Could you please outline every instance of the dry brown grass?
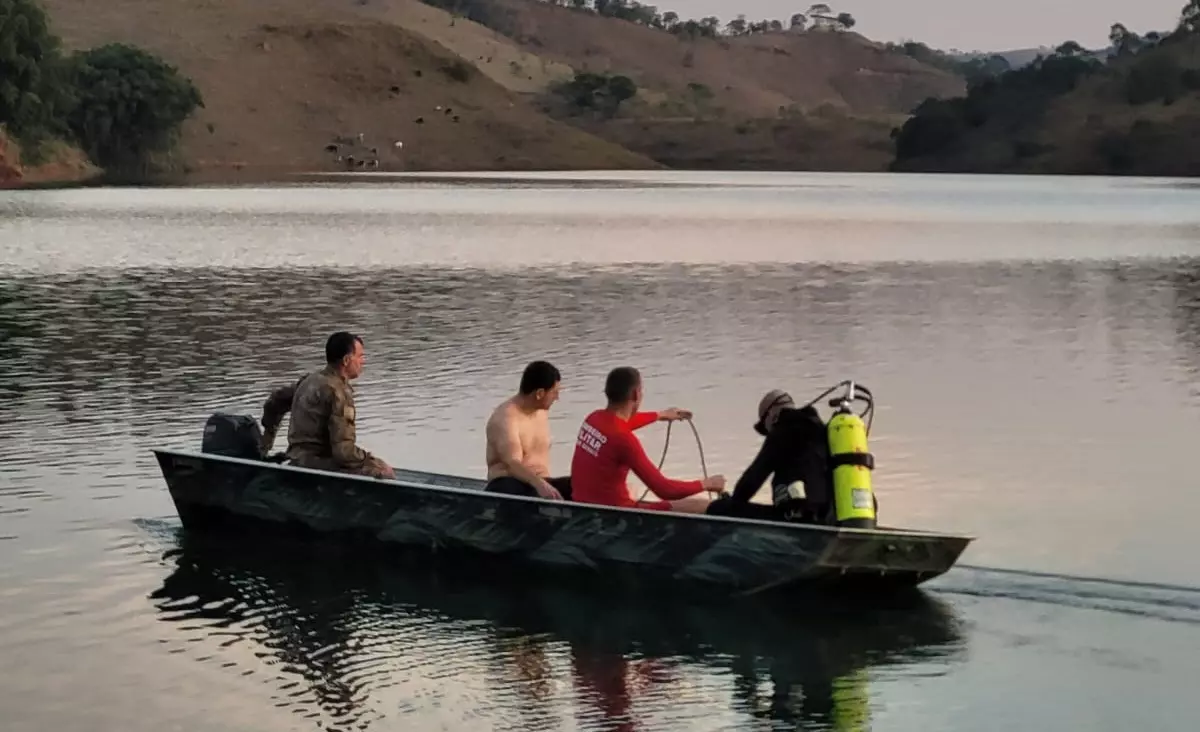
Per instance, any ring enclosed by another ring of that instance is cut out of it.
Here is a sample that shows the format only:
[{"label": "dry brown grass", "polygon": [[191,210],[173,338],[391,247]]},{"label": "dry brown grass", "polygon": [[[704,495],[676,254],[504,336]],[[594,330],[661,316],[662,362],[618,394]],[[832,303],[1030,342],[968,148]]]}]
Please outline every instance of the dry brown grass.
[{"label": "dry brown grass", "polygon": [[685,96],[689,82],[703,84],[714,94],[714,103],[747,116],[774,115],[782,105],[808,109],[831,104],[859,113],[906,112],[928,96],[955,96],[966,90],[962,79],[889,51],[853,33],[780,33],[734,38],[688,40],[638,25],[555,6],[536,0],[497,0],[517,14],[524,49],[580,69],[627,74],[642,87]]},{"label": "dry brown grass", "polygon": [[[464,169],[654,167],[654,162],[542,115],[523,100],[434,42],[390,23],[365,17],[327,1],[257,0],[253,3],[217,0],[170,4],[143,0],[113,0],[102,7],[85,0],[46,0],[56,28],[70,46],[83,47],[109,41],[127,41],[146,47],[179,66],[199,86],[206,104],[185,126],[181,149],[187,163],[201,178],[262,178],[300,171],[345,169],[323,148],[336,136],[363,136],[364,147],[378,149],[380,169]],[[460,63],[467,80],[457,82],[447,70]]]},{"label": "dry brown grass", "polygon": [[835,114],[830,116],[809,115],[780,119],[763,118],[740,121],[718,120],[617,120],[598,128],[597,133],[674,168],[745,170],[802,170],[885,171],[893,156],[889,133],[896,122],[884,117],[858,117]]},{"label": "dry brown grass", "polygon": [[504,87],[514,91],[526,93],[543,91],[554,82],[570,78],[574,73],[570,64],[551,60],[522,48],[513,40],[479,24],[452,17],[443,11],[429,6],[417,0],[371,0],[366,5],[355,5],[355,12],[361,16],[398,25],[431,40],[476,66],[484,74]]},{"label": "dry brown grass", "polygon": [[[185,0],[44,0],[57,31],[71,48],[116,41],[135,43],[164,57],[197,83],[207,104],[185,126],[180,152],[194,179],[264,179],[296,172],[346,169],[323,149],[335,136],[364,137],[357,157],[375,147],[381,170],[555,169],[657,167],[647,155],[663,153],[663,139],[697,148],[662,158],[699,164],[713,151],[712,160],[788,161],[798,168],[874,169],[887,130],[875,121],[849,128],[833,145],[797,138],[802,128],[792,124],[790,133],[748,136],[733,131],[739,117],[776,117],[782,108],[810,110],[828,104],[862,115],[904,111],[926,96],[958,93],[962,81],[905,57],[891,54],[853,34],[778,35],[741,39],[688,41],[621,21],[572,12],[532,0],[497,0],[516,12],[522,34],[521,43],[413,0]],[[626,123],[583,125],[554,120],[535,106],[535,98],[555,82],[585,68],[631,74],[643,89],[628,110],[643,118],[656,118],[644,137]],[[709,118],[702,134],[682,133],[663,117],[698,114]],[[707,104],[694,105],[688,84],[703,84],[713,95]],[[789,144],[772,157],[772,139]]]}]

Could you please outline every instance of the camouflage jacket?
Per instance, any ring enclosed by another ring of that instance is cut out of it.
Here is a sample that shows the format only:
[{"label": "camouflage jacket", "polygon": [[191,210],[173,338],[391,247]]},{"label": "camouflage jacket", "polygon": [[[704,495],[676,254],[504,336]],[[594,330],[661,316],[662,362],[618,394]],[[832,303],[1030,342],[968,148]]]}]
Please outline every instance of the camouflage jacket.
[{"label": "camouflage jacket", "polygon": [[264,404],[262,422],[263,432],[262,453],[269,454],[284,415],[290,414],[287,455],[291,462],[302,467],[350,472],[375,476],[379,470],[379,461],[356,444],[355,410],[353,387],[332,367],[327,367],[303,377],[295,383],[275,389]]}]

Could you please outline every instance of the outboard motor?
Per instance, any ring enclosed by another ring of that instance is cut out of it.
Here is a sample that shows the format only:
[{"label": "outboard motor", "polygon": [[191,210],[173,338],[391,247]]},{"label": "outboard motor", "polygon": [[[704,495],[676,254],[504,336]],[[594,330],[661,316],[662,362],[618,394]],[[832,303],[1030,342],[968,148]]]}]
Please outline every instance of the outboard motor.
[{"label": "outboard motor", "polygon": [[213,413],[206,422],[202,443],[202,452],[253,460],[263,460],[261,449],[263,432],[254,417],[222,413]]}]

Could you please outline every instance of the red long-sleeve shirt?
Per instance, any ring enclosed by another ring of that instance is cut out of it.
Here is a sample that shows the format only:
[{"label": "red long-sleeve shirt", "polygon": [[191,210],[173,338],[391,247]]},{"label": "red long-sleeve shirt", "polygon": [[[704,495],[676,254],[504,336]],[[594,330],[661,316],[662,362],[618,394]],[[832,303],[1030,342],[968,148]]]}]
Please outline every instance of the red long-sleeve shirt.
[{"label": "red long-sleeve shirt", "polygon": [[[657,510],[670,510],[669,500],[677,500],[702,492],[702,481],[679,481],[666,478],[649,459],[632,431],[657,421],[657,412],[639,412],[627,421],[608,410],[602,409],[593,412],[585,419],[579,432],[571,466],[572,499],[579,502]],[[626,480],[631,469],[655,495],[667,500],[637,502],[630,496]]]}]

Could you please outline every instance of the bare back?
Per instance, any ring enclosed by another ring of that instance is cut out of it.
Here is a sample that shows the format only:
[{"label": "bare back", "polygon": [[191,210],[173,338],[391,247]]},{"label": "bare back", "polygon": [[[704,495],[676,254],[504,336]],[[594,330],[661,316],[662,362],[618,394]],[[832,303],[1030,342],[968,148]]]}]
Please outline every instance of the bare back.
[{"label": "bare back", "polygon": [[502,458],[506,451],[538,477],[549,477],[550,432],[547,410],[539,410],[531,414],[522,411],[512,398],[497,406],[489,418],[486,428],[486,461],[489,480],[504,476],[510,476],[512,472],[505,464]]}]

